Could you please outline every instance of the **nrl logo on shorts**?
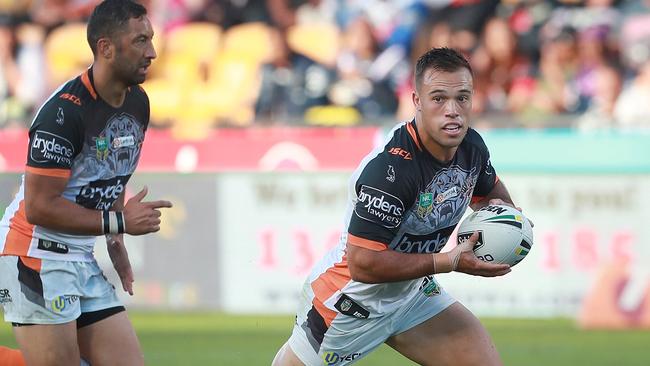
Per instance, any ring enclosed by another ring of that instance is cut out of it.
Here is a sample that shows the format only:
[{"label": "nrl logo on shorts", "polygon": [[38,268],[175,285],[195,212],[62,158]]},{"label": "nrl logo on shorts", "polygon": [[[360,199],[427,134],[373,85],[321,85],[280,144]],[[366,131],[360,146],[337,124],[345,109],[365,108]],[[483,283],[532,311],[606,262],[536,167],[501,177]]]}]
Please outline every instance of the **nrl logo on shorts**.
[{"label": "nrl logo on shorts", "polygon": [[340,308],[341,306],[341,311],[348,311],[351,309],[352,305],[352,303],[350,299],[346,299],[341,303]]},{"label": "nrl logo on shorts", "polygon": [[441,291],[439,286],[435,280],[434,281],[433,276],[425,276],[419,290],[422,291],[425,296],[428,297],[439,295],[440,295]]},{"label": "nrl logo on shorts", "polygon": [[433,209],[433,193],[429,192],[424,192],[426,193],[421,193],[418,200],[418,204],[416,212],[419,218],[423,219],[431,213]]}]

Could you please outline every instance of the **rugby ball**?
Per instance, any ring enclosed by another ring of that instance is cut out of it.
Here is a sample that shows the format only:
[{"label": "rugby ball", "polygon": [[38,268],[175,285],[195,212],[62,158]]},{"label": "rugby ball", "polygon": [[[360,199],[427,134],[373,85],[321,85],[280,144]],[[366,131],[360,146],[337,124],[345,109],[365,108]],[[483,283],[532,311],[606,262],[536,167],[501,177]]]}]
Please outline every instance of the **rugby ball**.
[{"label": "rugby ball", "polygon": [[514,266],[526,257],[533,245],[533,231],[529,220],[519,211],[512,207],[504,205],[489,205],[471,214],[461,222],[458,232],[458,243],[467,239],[476,231],[479,235],[478,241],[473,250],[478,258],[484,261],[498,264],[503,263]]}]

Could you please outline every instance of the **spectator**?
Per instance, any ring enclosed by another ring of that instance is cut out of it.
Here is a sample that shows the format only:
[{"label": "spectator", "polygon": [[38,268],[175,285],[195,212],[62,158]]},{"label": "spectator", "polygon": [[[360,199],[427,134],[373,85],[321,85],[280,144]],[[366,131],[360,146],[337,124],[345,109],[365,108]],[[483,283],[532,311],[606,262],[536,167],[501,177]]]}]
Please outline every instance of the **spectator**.
[{"label": "spectator", "polygon": [[616,102],[614,109],[614,118],[618,126],[625,128],[630,128],[639,127],[650,128],[650,57],[640,68],[638,74],[627,88],[625,88]]},{"label": "spectator", "polygon": [[610,128],[615,126],[615,120],[614,111],[617,100],[621,91],[621,79],[620,72],[615,68],[605,65],[600,65],[592,71],[594,84],[590,102],[587,108],[583,114],[577,118],[577,126],[582,129]]},{"label": "spectator", "polygon": [[496,112],[501,113],[513,111],[517,113],[522,106],[510,101],[510,96],[514,87],[519,93],[523,91],[521,86],[530,84],[532,76],[532,64],[524,55],[519,54],[517,46],[517,38],[510,28],[506,20],[495,17],[488,21],[483,32],[480,45],[472,57],[475,76],[474,110],[478,113],[491,113]]}]

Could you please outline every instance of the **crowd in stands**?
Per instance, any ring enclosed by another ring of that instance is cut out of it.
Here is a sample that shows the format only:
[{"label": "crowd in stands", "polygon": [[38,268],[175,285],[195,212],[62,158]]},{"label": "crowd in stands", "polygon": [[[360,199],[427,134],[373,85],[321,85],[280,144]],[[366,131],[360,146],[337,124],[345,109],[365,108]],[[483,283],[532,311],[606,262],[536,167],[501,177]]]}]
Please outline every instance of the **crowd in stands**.
[{"label": "crowd in stands", "polygon": [[[216,126],[285,125],[352,125],[392,123],[412,117],[412,68],[417,57],[430,47],[447,46],[462,50],[470,58],[475,78],[474,108],[480,125],[502,127],[568,126],[582,129],[650,127],[650,0],[562,0],[554,1],[518,0],[144,0],[156,32],[154,41],[158,54],[144,87],[151,97],[153,126],[172,129],[184,137],[200,137],[205,130]],[[93,60],[85,39],[85,20],[98,0],[0,0],[0,126],[28,126],[36,109],[59,84],[83,71]]]}]

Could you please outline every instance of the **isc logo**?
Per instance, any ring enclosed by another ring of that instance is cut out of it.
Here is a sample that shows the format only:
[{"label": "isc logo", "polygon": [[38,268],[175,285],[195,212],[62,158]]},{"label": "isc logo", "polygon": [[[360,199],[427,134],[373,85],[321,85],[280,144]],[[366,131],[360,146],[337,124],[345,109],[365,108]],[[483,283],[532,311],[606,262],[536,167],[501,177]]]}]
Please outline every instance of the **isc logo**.
[{"label": "isc logo", "polygon": [[390,149],[387,151],[391,154],[395,155],[400,156],[406,160],[412,160],[412,156],[411,153],[406,150],[403,149],[398,147],[394,147]]}]

